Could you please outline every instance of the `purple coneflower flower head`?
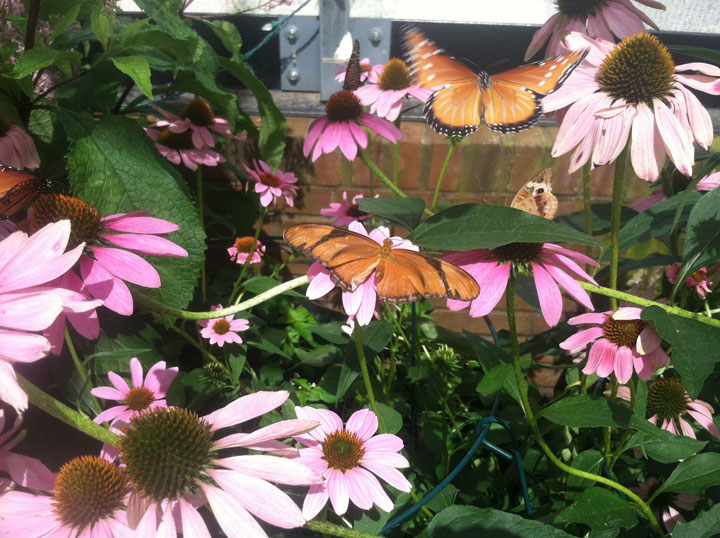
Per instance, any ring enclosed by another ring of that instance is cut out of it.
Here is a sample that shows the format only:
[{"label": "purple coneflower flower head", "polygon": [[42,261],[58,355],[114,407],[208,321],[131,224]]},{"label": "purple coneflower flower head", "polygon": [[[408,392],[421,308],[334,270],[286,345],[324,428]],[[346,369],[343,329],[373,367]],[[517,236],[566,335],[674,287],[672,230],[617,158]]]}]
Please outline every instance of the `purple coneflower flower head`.
[{"label": "purple coneflower flower head", "polygon": [[555,157],[572,151],[569,170],[573,173],[589,161],[595,166],[613,163],[633,135],[629,158],[638,177],[650,181],[657,179],[667,154],[681,173],[691,175],[694,159],[693,140],[706,150],[712,142],[713,130],[710,115],[688,87],[716,95],[720,94],[720,67],[698,62],[676,66],[665,46],[655,37],[646,33],[632,35],[616,45],[603,40],[595,40],[574,31],[564,41],[569,50],[590,49],[587,56],[559,90],[543,98],[543,110],[549,112],[567,107],[552,152]]},{"label": "purple coneflower flower head", "polygon": [[363,108],[359,98],[351,91],[340,91],[332,95],[325,105],[326,114],[313,121],[310,126],[304,142],[303,150],[306,157],[312,152],[312,161],[316,160],[324,153],[330,153],[338,147],[349,161],[353,161],[357,155],[358,146],[365,149],[368,142],[367,135],[363,127],[367,127],[372,131],[395,143],[402,138],[402,133],[391,122],[368,113]]},{"label": "purple coneflower flower head", "polygon": [[166,396],[171,383],[178,373],[178,367],[166,368],[166,361],[160,361],[152,366],[144,378],[141,362],[136,358],[132,358],[129,362],[132,386],[128,385],[124,378],[112,371],[108,372],[108,377],[113,386],[94,387],[90,393],[99,398],[120,402],[120,404],[105,410],[93,420],[99,424],[109,421],[113,424],[119,421],[129,423],[132,418],[147,410],[163,407],[167,407]]},{"label": "purple coneflower flower head", "polygon": [[586,308],[594,309],[589,296],[569,273],[586,281],[596,284],[593,278],[578,265],[575,260],[597,266],[597,262],[588,257],[577,252],[551,243],[512,243],[489,250],[482,249],[460,252],[450,252],[443,255],[444,259],[460,267],[473,276],[480,286],[481,294],[471,302],[450,299],[447,303],[448,309],[452,311],[460,310],[470,305],[470,317],[480,317],[486,315],[493,310],[505,292],[511,273],[532,275],[534,280],[542,315],[548,325],[553,326],[559,322],[563,307],[560,287]]},{"label": "purple coneflower flower head", "polygon": [[[336,217],[332,224],[335,226],[343,226],[348,225],[354,221],[362,221],[371,217],[371,215],[360,210],[358,206],[358,200],[364,197],[361,193],[353,196],[352,201],[348,201],[348,196],[346,191],[342,192],[343,203],[330,203],[330,208],[322,208],[320,211],[321,215],[328,217]],[[376,193],[375,198],[380,197]]]},{"label": "purple coneflower flower head", "polygon": [[[223,437],[213,439],[215,432],[258,418],[283,404],[290,397],[287,391],[251,393],[202,418],[191,411],[179,408],[157,408],[133,418],[118,445],[120,456],[133,489],[128,504],[128,520],[138,536],[156,536],[160,528],[164,537],[175,538],[180,531],[185,536],[211,536],[197,508],[205,503],[227,537],[267,537],[256,518],[281,528],[301,527],[305,522],[303,515],[291,498],[272,483],[294,486],[321,484],[322,476],[295,458],[271,455],[281,449],[287,454],[290,447],[280,440],[306,433],[318,426],[318,421],[297,419],[279,421],[248,433],[234,431]],[[223,450],[238,448],[267,453],[259,454],[223,455]],[[176,528],[176,516],[182,523],[182,529]]]},{"label": "purple coneflower flower head", "polygon": [[[666,491],[655,497],[650,507],[656,517],[662,520],[664,526],[668,533],[672,534],[675,526],[678,522],[685,523],[687,519],[678,511],[692,512],[695,508],[701,499],[700,495],[694,493],[684,492]],[[649,499],[661,485],[655,477],[649,477],[646,482],[641,483],[637,486],[628,488],[644,499]]]},{"label": "purple coneflower flower head", "polygon": [[187,251],[162,236],[178,230],[178,226],[168,221],[148,216],[149,212],[141,211],[125,214],[118,214],[102,217],[96,208],[77,198],[64,195],[51,194],[36,198],[29,219],[30,230],[37,230],[49,222],[67,219],[71,222],[70,246],[75,247],[82,243],[86,244],[80,259],[80,272],[86,290],[94,297],[103,301],[106,307],[122,315],[130,315],[134,311],[131,293],[124,281],[146,287],[157,288],[161,285],[159,273],[149,262],[131,251],[147,255],[170,257],[187,257]]},{"label": "purple coneflower flower head", "polygon": [[[645,32],[645,23],[658,31],[658,28],[652,20],[629,0],[555,0],[557,10],[534,35],[525,56],[526,61],[533,57],[547,42],[545,57],[551,57],[565,53],[562,41],[567,33],[574,31],[612,42],[617,41],[634,34]],[[654,0],[635,0],[640,3],[650,7],[664,10],[666,6]]]},{"label": "purple coneflower flower head", "polygon": [[176,165],[182,164],[187,168],[194,171],[201,165],[210,166],[216,166],[220,163],[225,162],[225,158],[220,154],[213,150],[207,147],[196,147],[193,142],[193,131],[189,130],[178,133],[171,131],[169,127],[165,127],[160,130],[153,129],[148,127],[144,129],[148,135],[156,144],[156,149],[166,158],[172,163]]},{"label": "purple coneflower flower head", "polygon": [[3,515],[2,528],[5,533],[26,538],[41,538],[49,536],[96,538],[116,537],[121,538],[130,538],[135,535],[128,526],[125,509],[128,490],[126,476],[121,468],[96,456],[81,456],[68,461],[56,475],[37,459],[14,454],[8,456],[8,464],[11,477],[17,484],[34,491],[30,492],[13,490],[0,493],[0,511]]},{"label": "purple coneflower flower head", "polygon": [[208,102],[201,98],[195,98],[186,103],[178,115],[155,106],[154,108],[164,117],[150,125],[162,128],[166,127],[173,133],[179,134],[190,131],[192,144],[195,148],[214,147],[216,142],[213,132],[217,133],[228,139],[232,137],[228,120],[215,115]]},{"label": "purple coneflower flower head", "polygon": [[250,236],[236,238],[236,239],[232,246],[227,249],[230,259],[240,265],[244,265],[249,256],[254,242],[255,246],[251,259],[246,263],[253,264],[260,263],[265,252],[266,248],[260,241],[255,241],[254,237]]},{"label": "purple coneflower flower head", "polygon": [[362,510],[370,510],[374,504],[386,512],[392,511],[394,504],[376,477],[380,477],[399,491],[409,492],[412,484],[396,469],[410,467],[407,459],[399,453],[403,447],[402,439],[392,434],[375,434],[378,427],[378,419],[372,411],[365,409],[353,413],[345,425],[337,414],[331,411],[309,407],[295,407],[296,415],[300,418],[320,422],[318,428],[295,438],[307,448],[300,448],[300,460],[325,478],[324,483],[311,487],[303,503],[303,515],[309,520],[316,516],[329,500],[334,511],[339,515],[346,513],[350,501]]},{"label": "purple coneflower flower head", "polygon": [[354,92],[359,98],[362,105],[370,107],[370,112],[390,121],[394,121],[399,117],[405,96],[410,95],[424,103],[433,92],[432,89],[413,84],[410,69],[401,59],[393,58],[385,65],[377,83],[369,84],[361,87]]},{"label": "purple coneflower flower head", "polygon": [[[209,340],[211,344],[215,344],[221,347],[226,343],[243,343],[242,339],[237,333],[241,331],[246,331],[249,327],[249,323],[247,319],[234,319],[234,315],[229,315],[221,318],[197,321],[203,328],[200,335]],[[210,309],[214,311],[223,309],[222,305],[216,305]]]},{"label": "purple coneflower flower head", "polygon": [[635,371],[641,379],[648,380],[653,372],[666,365],[669,359],[661,345],[662,340],[655,330],[646,322],[641,319],[642,309],[634,307],[621,307],[616,311],[582,314],[567,321],[571,325],[590,325],[588,329],[581,330],[561,343],[560,347],[572,353],[577,353],[584,350],[588,344],[592,343],[586,365],[582,372],[586,374],[596,374],[601,377],[607,377],[613,372],[620,383],[626,383]]},{"label": "purple coneflower flower head", "polygon": [[253,169],[243,163],[243,167],[255,183],[255,192],[260,195],[260,202],[263,207],[277,204],[282,196],[289,206],[293,208],[294,202],[294,198],[297,196],[298,188],[295,184],[298,178],[291,172],[284,172],[278,169],[273,171],[268,164],[263,161],[253,161]]},{"label": "purple coneflower flower head", "polygon": [[11,166],[18,169],[26,168],[32,170],[37,169],[40,165],[40,159],[33,140],[27,132],[21,127],[16,125],[12,125],[8,119],[0,114],[0,164]]},{"label": "purple coneflower flower head", "polygon": [[[702,267],[696,271],[689,277],[685,280],[684,285],[689,288],[695,288],[696,291],[699,297],[704,300],[706,298],[706,294],[711,292],[710,287],[712,284],[708,279],[706,267]],[[665,273],[670,283],[674,285],[677,281],[682,266],[681,262],[677,262],[666,268]]]}]

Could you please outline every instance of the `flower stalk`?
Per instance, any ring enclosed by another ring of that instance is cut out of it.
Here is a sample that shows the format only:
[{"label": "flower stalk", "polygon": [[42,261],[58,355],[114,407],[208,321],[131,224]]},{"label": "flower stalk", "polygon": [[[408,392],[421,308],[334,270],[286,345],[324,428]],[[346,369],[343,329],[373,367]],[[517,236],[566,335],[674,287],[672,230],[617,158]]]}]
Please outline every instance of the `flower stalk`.
[{"label": "flower stalk", "polygon": [[447,153],[442,167],[438,177],[436,186],[431,207],[431,210],[435,210],[439,193],[440,187],[442,183],[449,161],[453,153],[458,140],[457,138],[451,136],[450,141],[450,145]]},{"label": "flower stalk", "polygon": [[374,412],[378,419],[378,429],[381,433],[385,433],[384,425],[379,413],[378,410],[367,365],[367,362],[364,349],[362,333],[362,326],[356,322],[354,327],[355,341],[355,345],[362,376],[372,411]]},{"label": "flower stalk", "polygon": [[[628,145],[626,145],[617,159],[615,165],[612,194],[611,227],[610,233],[611,249],[610,282],[610,288],[616,291],[617,289],[619,254],[619,238],[621,213],[623,198],[623,185],[628,152]],[[617,310],[618,306],[618,302],[616,297],[611,297],[611,306],[612,310]]]}]

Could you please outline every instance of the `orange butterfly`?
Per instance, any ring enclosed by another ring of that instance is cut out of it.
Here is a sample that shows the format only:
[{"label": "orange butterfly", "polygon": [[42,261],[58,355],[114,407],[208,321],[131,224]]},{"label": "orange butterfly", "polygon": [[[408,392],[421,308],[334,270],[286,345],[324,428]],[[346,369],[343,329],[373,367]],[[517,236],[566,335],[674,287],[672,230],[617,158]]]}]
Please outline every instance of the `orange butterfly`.
[{"label": "orange butterfly", "polygon": [[457,300],[470,301],[479,295],[480,289],[475,279],[462,269],[448,262],[413,251],[399,248],[393,249],[389,238],[381,245],[369,237],[347,230],[328,225],[314,224],[297,224],[286,229],[283,236],[286,242],[294,248],[314,258],[326,268],[335,282],[346,291],[353,291],[375,272],[378,297],[390,303],[408,303],[416,301],[423,297],[446,297]]},{"label": "orange butterfly", "polygon": [[555,217],[558,206],[558,202],[556,197],[552,192],[552,169],[546,168],[532,178],[520,189],[511,202],[511,207],[525,211],[545,218],[551,220]]},{"label": "orange butterfly", "polygon": [[8,218],[22,209],[38,196],[49,192],[51,187],[50,180],[41,178],[29,173],[7,165],[0,165],[0,219]]},{"label": "orange butterfly", "polygon": [[481,71],[477,74],[452,58],[447,56],[417,28],[408,28],[404,34],[404,45],[407,51],[408,62],[414,77],[421,86],[438,88],[425,103],[424,112],[427,121],[436,132],[449,136],[465,136],[476,131],[481,124],[481,114],[486,124],[491,130],[505,133],[525,130],[536,124],[542,114],[541,98],[558,88],[586,56],[587,51],[579,51],[525,65],[494,75]]}]

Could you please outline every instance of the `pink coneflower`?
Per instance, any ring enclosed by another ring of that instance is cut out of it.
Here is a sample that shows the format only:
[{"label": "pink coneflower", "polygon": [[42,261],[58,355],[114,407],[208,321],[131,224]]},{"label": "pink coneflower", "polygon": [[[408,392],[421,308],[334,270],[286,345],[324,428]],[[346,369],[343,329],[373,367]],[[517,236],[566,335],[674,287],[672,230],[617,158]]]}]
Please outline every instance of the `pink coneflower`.
[{"label": "pink coneflower", "polygon": [[[628,0],[555,0],[557,10],[534,35],[525,56],[526,61],[531,58],[547,43],[545,57],[557,56],[565,52],[561,41],[567,33],[574,31],[612,42],[623,39],[633,34],[645,32],[645,23],[658,31],[658,28],[652,20]],[[666,6],[654,0],[635,0],[640,3],[650,7],[664,10]]]},{"label": "pink coneflower", "polygon": [[0,114],[0,164],[11,166],[18,169],[26,168],[32,170],[37,169],[40,165],[40,159],[33,140],[27,132],[19,126],[13,124],[5,117]]},{"label": "pink coneflower", "polygon": [[156,149],[166,158],[172,163],[176,165],[182,164],[189,169],[195,171],[199,165],[216,166],[220,163],[225,162],[225,158],[220,154],[213,150],[206,147],[197,148],[192,141],[193,136],[192,131],[188,130],[180,133],[174,133],[167,127],[159,131],[151,128],[145,128],[146,133],[156,144]]},{"label": "pink coneflower", "polygon": [[250,254],[254,242],[255,244],[255,248],[251,258],[247,263],[254,264],[260,263],[265,252],[266,248],[260,241],[255,241],[254,237],[250,236],[244,236],[246,237],[237,238],[232,246],[227,249],[230,259],[240,265],[244,265]]},{"label": "pink coneflower", "polygon": [[325,483],[311,487],[303,503],[303,515],[309,520],[316,516],[329,500],[335,512],[340,516],[346,512],[350,501],[363,510],[370,510],[374,504],[386,512],[392,511],[394,505],[375,475],[400,491],[407,492],[411,491],[411,483],[396,469],[410,467],[407,459],[399,453],[403,446],[402,440],[394,434],[375,434],[378,427],[378,419],[372,411],[365,409],[354,412],[345,425],[337,414],[331,411],[309,407],[295,407],[296,415],[300,418],[319,421],[320,426],[306,434],[294,437],[307,448],[300,449],[300,460],[325,478]]},{"label": "pink coneflower", "polygon": [[[343,191],[342,195],[343,203],[330,203],[330,208],[322,208],[320,211],[321,215],[328,217],[338,217],[331,223],[335,226],[344,226],[349,224],[354,221],[362,221],[371,217],[371,215],[360,211],[358,205],[358,200],[364,197],[362,194],[358,194],[353,197],[351,202],[349,202],[347,192]],[[376,193],[375,198],[380,197]]]},{"label": "pink coneflower", "polygon": [[161,287],[160,277],[156,269],[143,258],[129,251],[133,251],[148,255],[172,257],[186,257],[187,253],[183,248],[160,236],[180,229],[177,225],[165,220],[149,217],[149,212],[141,211],[125,214],[118,214],[102,217],[96,208],[79,199],[64,195],[50,194],[35,199],[29,219],[30,230],[39,229],[47,223],[68,218],[72,224],[71,247],[83,242],[87,245],[80,261],[80,272],[86,289],[93,297],[103,300],[106,307],[122,315],[131,315],[133,311],[132,296],[124,281],[150,288]]},{"label": "pink coneflower", "polygon": [[692,400],[680,380],[672,377],[666,377],[657,380],[648,386],[647,393],[647,412],[651,417],[649,421],[674,434],[696,438],[694,430],[690,423],[682,416],[689,415],[697,421],[706,431],[717,439],[720,439],[720,432],[713,419],[714,408],[706,402],[698,399]]},{"label": "pink coneflower", "polygon": [[213,441],[213,434],[222,428],[231,427],[263,415],[283,404],[290,397],[287,391],[254,393],[240,398],[203,418],[188,410],[177,408],[158,408],[135,417],[118,445],[120,456],[133,489],[128,504],[128,519],[139,536],[155,536],[160,528],[166,538],[178,536],[175,521],[181,522],[184,536],[211,536],[196,507],[207,502],[221,529],[230,537],[267,537],[254,517],[281,528],[301,527],[306,522],[300,510],[290,497],[270,482],[294,486],[320,484],[323,477],[296,459],[266,454],[222,457],[219,451],[230,448],[241,448],[259,451],[272,451],[283,445],[280,439],[307,433],[318,425],[316,421],[296,419],[277,422],[250,433],[233,433]]},{"label": "pink coneflower", "polygon": [[[704,300],[706,297],[706,293],[711,293],[710,286],[712,285],[707,276],[707,267],[702,267],[685,280],[684,285],[689,288],[695,288],[696,291],[699,297]],[[677,262],[666,268],[665,273],[670,283],[674,285],[677,281],[682,266],[681,262]]]},{"label": "pink coneflower", "polygon": [[[342,291],[342,300],[344,308],[350,319],[354,319],[361,325],[368,325],[377,311],[377,295],[374,271],[353,291]],[[319,263],[315,262],[309,267],[308,276],[310,283],[306,292],[307,297],[312,300],[319,298],[330,292],[337,285],[329,272]],[[354,221],[348,226],[349,230],[369,237],[382,245],[385,239],[391,239],[393,248],[399,248],[417,251],[420,249],[407,240],[396,236],[391,237],[388,227],[381,226],[368,233],[360,222]]]},{"label": "pink coneflower", "polygon": [[178,367],[166,368],[166,361],[159,361],[151,367],[143,380],[143,367],[137,358],[132,358],[129,362],[132,386],[128,385],[125,379],[112,371],[108,372],[108,377],[113,386],[102,386],[93,388],[90,393],[99,398],[121,402],[121,404],[107,409],[98,415],[93,421],[100,424],[109,421],[114,424],[119,421],[127,423],[134,417],[147,410],[168,406],[165,399],[169,387],[178,372]]},{"label": "pink coneflower", "polygon": [[[377,64],[372,66],[369,58],[362,58],[359,62],[361,70],[360,79],[361,82],[368,81],[372,83],[376,83],[383,68],[383,64]],[[335,80],[341,82],[345,82],[347,67],[345,66],[333,68],[333,72],[337,73]]]},{"label": "pink coneflower", "polygon": [[339,147],[342,152],[348,160],[355,160],[358,146],[367,148],[368,138],[363,126],[382,136],[394,144],[402,138],[402,134],[391,122],[372,115],[364,110],[358,97],[350,91],[340,91],[332,95],[325,105],[326,114],[313,121],[309,128],[303,147],[304,155],[309,156],[312,149],[312,162],[316,160],[324,153],[330,153]]},{"label": "pink coneflower", "polygon": [[[673,177],[672,188],[672,192],[667,192],[666,187],[664,183],[649,196],[638,200],[627,206],[641,213],[646,210],[669,197],[669,196],[685,190],[689,183],[688,177],[679,174],[674,175],[679,177]],[[720,172],[716,172],[701,179],[696,185],[694,190],[702,192],[707,191],[711,191],[720,186]]]},{"label": "pink coneflower", "polygon": [[432,89],[412,84],[412,78],[410,70],[402,60],[393,58],[385,65],[377,83],[363,86],[355,91],[362,105],[371,107],[370,112],[390,121],[394,121],[399,117],[405,96],[411,95],[420,101],[424,103],[433,92]]},{"label": "pink coneflower", "polygon": [[16,410],[21,411],[27,407],[27,397],[18,385],[12,365],[16,362],[33,362],[47,355],[51,348],[51,344],[46,337],[38,333],[47,329],[63,311],[85,312],[100,306],[101,301],[88,301],[80,294],[48,284],[68,271],[82,255],[84,244],[79,244],[71,251],[65,253],[71,234],[70,221],[64,220],[43,227],[30,236],[21,231],[16,231],[0,242],[0,341],[0,399],[12,405]]},{"label": "pink coneflower", "polygon": [[[662,519],[663,524],[668,533],[672,534],[675,526],[678,522],[684,523],[687,521],[678,510],[690,512],[694,510],[701,498],[698,494],[686,492],[664,491],[654,498],[650,507],[657,519]],[[641,483],[637,486],[629,488],[642,498],[646,500],[651,498],[660,486],[656,477],[649,477],[647,481]]]},{"label": "pink coneflower", "polygon": [[[209,340],[211,344],[215,344],[221,347],[226,343],[243,343],[243,339],[236,332],[249,330],[249,323],[247,319],[234,319],[234,315],[229,315],[221,318],[197,321],[203,328],[200,332],[203,337]],[[210,309],[214,311],[223,309],[222,305],[216,305]]]},{"label": "pink coneflower", "polygon": [[284,172],[279,169],[273,172],[269,165],[263,161],[254,160],[253,163],[253,169],[243,163],[243,167],[255,183],[255,192],[260,195],[260,202],[263,207],[267,207],[278,202],[281,197],[284,197],[287,204],[292,208],[298,191],[298,187],[294,185],[297,181],[297,177],[291,172]]},{"label": "pink coneflower", "polygon": [[[595,166],[609,164],[618,157],[632,134],[631,161],[638,177],[647,180],[656,180],[667,154],[681,173],[691,175],[694,158],[693,139],[706,150],[712,142],[713,130],[710,115],[687,86],[714,95],[720,94],[720,68],[704,63],[693,63],[676,66],[664,45],[655,37],[647,33],[632,35],[616,45],[573,32],[564,41],[570,50],[589,49],[589,54],[559,90],[542,99],[545,113],[568,106],[552,150],[555,157],[572,151],[569,172],[575,172],[589,160]],[[680,74],[687,71],[695,71],[701,74]]]},{"label": "pink coneflower", "polygon": [[20,485],[38,492],[8,491],[0,495],[0,511],[2,515],[2,531],[9,536],[21,536],[25,538],[43,538],[51,536],[94,538],[118,537],[123,538],[135,536],[128,526],[125,509],[128,487],[124,472],[116,465],[95,456],[84,456],[75,458],[66,463],[56,475],[36,459],[12,455],[8,459],[11,477]]},{"label": "pink coneflower", "polygon": [[165,117],[150,125],[162,128],[166,127],[173,133],[179,134],[190,130],[192,137],[192,143],[195,148],[213,147],[216,141],[211,131],[219,134],[226,138],[232,138],[228,120],[214,114],[208,102],[201,98],[194,98],[184,105],[179,116],[156,106],[154,108]]},{"label": "pink coneflower", "polygon": [[547,324],[552,327],[559,322],[563,308],[560,286],[579,303],[593,311],[594,307],[588,295],[566,271],[573,273],[578,277],[595,284],[594,279],[583,270],[573,259],[583,263],[598,266],[597,262],[575,251],[549,243],[511,243],[491,250],[480,249],[462,252],[449,252],[442,258],[464,269],[473,276],[480,286],[481,292],[478,298],[469,303],[464,301],[448,300],[447,305],[449,310],[454,311],[460,310],[470,304],[470,317],[481,317],[491,312],[503,296],[512,271],[533,275],[542,314]]},{"label": "pink coneflower", "polygon": [[571,325],[589,324],[591,327],[578,332],[561,343],[560,347],[573,354],[582,351],[592,342],[587,364],[583,370],[585,374],[596,374],[601,377],[606,377],[614,372],[619,383],[626,383],[630,378],[634,370],[642,380],[648,380],[652,373],[666,364],[669,359],[661,345],[661,338],[653,328],[640,318],[642,309],[634,307],[623,307],[614,312],[591,313],[579,315],[567,321]]}]

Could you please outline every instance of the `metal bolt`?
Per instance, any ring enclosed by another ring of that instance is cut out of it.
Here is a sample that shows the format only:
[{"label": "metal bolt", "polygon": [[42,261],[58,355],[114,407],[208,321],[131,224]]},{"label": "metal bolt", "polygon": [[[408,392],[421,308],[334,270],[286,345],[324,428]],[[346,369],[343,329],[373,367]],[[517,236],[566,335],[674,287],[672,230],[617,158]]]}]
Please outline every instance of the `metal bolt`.
[{"label": "metal bolt", "polygon": [[299,37],[299,31],[297,27],[292,25],[287,28],[286,32],[286,36],[287,40],[291,43],[293,43],[297,41]]},{"label": "metal bolt", "polygon": [[384,37],[383,31],[377,27],[373,27],[369,33],[369,39],[372,44],[377,45],[382,41]]},{"label": "metal bolt", "polygon": [[287,76],[288,81],[293,85],[298,83],[300,79],[300,73],[298,69],[294,68],[293,68],[288,71]]}]

